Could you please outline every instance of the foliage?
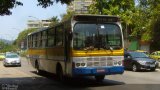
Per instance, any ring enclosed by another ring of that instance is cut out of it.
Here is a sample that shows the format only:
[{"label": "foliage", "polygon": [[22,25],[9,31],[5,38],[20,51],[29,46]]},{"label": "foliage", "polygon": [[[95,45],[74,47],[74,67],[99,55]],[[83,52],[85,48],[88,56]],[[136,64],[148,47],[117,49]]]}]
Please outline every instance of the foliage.
[{"label": "foliage", "polygon": [[121,17],[123,26],[123,30],[127,31],[125,32],[130,32],[129,34],[132,36],[136,37],[144,41],[149,41],[154,37],[160,35],[156,32],[158,35],[154,35],[155,29],[155,28],[152,27],[154,26],[156,22],[159,23],[157,20],[157,19],[160,15],[160,0],[100,0],[94,0],[94,3],[90,5],[89,9],[89,13],[94,14],[98,14],[113,15],[117,15]]},{"label": "foliage", "polygon": [[72,17],[72,15],[75,13],[73,12],[68,11],[66,14],[62,14],[61,16],[61,20],[59,20],[57,16],[53,16],[50,20],[51,20],[50,28],[51,27],[61,22],[63,22],[67,20]]},{"label": "foliage", "polygon": [[41,5],[44,9],[45,8],[49,6],[53,5],[54,2],[58,3],[59,2],[63,4],[66,3],[64,4],[68,4],[73,0],[36,0],[40,3],[37,5]]},{"label": "foliage", "polygon": [[27,55],[27,51],[21,51],[20,54],[21,57],[26,57]]},{"label": "foliage", "polygon": [[[0,14],[1,16],[5,15],[9,15],[12,14],[11,9],[12,9],[17,6],[22,6],[23,4],[23,3],[17,0],[0,0]],[[68,4],[72,1],[70,0],[37,0],[38,2],[37,6],[38,4],[38,6],[42,6],[42,8],[45,8],[50,6],[54,4],[52,3],[58,3],[59,2],[63,4]]]},{"label": "foliage", "polygon": [[[160,41],[159,43],[160,35],[160,13],[159,15],[155,17],[152,21],[151,27],[152,33],[151,32],[152,36],[152,39],[151,42],[152,40],[151,45],[151,49],[154,50],[160,50]],[[156,17],[157,17],[157,18],[156,19]]]},{"label": "foliage", "polygon": [[24,5],[22,3],[16,0],[0,0],[0,14],[1,16],[6,15],[10,15],[11,13],[10,9],[12,9],[12,8],[17,6],[20,5]]},{"label": "foliage", "polygon": [[132,10],[132,9],[134,6],[134,0],[127,0],[129,1],[123,0],[93,0],[94,2],[89,8],[89,12],[93,14],[98,14],[113,15],[120,15],[120,12],[122,15],[122,12],[127,12],[131,10]]},{"label": "foliage", "polygon": [[89,9],[89,13],[92,14],[97,14],[112,15],[116,15],[121,17],[122,21],[123,28],[124,32],[130,31],[133,23],[132,20],[132,19],[134,16],[134,12],[136,11],[135,8],[135,4],[134,0],[94,0],[94,3],[90,5]]},{"label": "foliage", "polygon": [[0,53],[4,52],[2,53],[6,52],[11,51],[16,51],[17,49],[18,48],[14,45],[3,42],[5,41],[0,41]]},{"label": "foliage", "polygon": [[62,22],[67,20],[72,17],[72,15],[75,13],[73,12],[68,11],[67,14],[62,14],[61,17],[62,18],[61,21]]},{"label": "foliage", "polygon": [[36,31],[36,29],[27,29],[19,33],[18,37],[15,42],[17,43],[15,44],[19,44],[22,40],[26,39],[27,35],[32,32]]},{"label": "foliage", "polygon": [[50,26],[53,26],[57,24],[57,22],[58,24],[60,20],[59,20],[57,16],[53,16],[50,20],[51,20],[51,22]]}]

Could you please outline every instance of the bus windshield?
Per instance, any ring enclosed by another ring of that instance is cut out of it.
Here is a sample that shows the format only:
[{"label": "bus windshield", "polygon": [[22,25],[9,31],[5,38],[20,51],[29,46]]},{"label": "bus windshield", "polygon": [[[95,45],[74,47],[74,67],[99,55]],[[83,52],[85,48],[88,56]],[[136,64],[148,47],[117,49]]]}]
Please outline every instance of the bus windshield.
[{"label": "bus windshield", "polygon": [[76,24],[75,24],[73,32],[73,48],[76,50],[84,50],[88,48],[96,49],[98,50],[105,49],[107,50],[111,48],[114,50],[117,50],[122,48],[122,39],[120,27],[118,25],[110,23],[99,24],[93,23],[78,23]]}]

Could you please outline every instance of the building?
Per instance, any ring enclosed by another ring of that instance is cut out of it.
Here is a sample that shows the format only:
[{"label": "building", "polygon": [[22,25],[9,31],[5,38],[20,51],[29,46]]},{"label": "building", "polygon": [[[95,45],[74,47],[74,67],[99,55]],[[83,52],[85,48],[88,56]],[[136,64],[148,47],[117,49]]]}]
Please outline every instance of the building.
[{"label": "building", "polygon": [[69,6],[68,4],[67,11],[73,11],[78,14],[82,14],[80,13],[84,14],[82,13],[88,13],[88,8],[93,2],[93,0],[73,0]]},{"label": "building", "polygon": [[51,22],[50,20],[28,20],[27,25],[28,28],[42,28],[49,27],[49,26]]}]

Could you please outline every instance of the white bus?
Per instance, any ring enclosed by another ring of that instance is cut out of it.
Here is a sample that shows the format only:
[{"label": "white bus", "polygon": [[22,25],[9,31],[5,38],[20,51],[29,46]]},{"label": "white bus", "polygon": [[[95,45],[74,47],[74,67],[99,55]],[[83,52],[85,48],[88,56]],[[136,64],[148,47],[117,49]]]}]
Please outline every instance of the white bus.
[{"label": "white bus", "polygon": [[42,29],[28,35],[28,52],[29,58],[32,64],[37,70],[40,74],[41,71],[45,71],[56,74],[57,75],[59,79],[63,79],[64,76],[72,77],[77,76],[95,76],[95,79],[99,81],[103,80],[105,77],[105,75],[122,74],[123,74],[124,70],[124,68],[122,64],[122,60],[124,59],[124,48],[122,30],[120,20],[120,18],[116,16],[98,15],[74,15],[72,18],[65,22],[60,23],[52,27],[44,29]]}]

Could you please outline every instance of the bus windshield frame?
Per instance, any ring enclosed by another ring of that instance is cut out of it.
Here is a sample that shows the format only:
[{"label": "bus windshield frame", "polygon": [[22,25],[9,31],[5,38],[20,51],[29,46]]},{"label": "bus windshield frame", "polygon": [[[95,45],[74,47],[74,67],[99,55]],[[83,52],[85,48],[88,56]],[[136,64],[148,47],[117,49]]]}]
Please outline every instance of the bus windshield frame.
[{"label": "bus windshield frame", "polygon": [[79,22],[75,23],[75,24],[73,28],[73,49],[76,50],[85,50],[89,49],[96,50],[111,50],[109,49],[115,50],[119,50],[123,48],[122,39],[122,34],[120,26],[116,23],[97,23],[91,22],[93,23],[89,22]]}]

